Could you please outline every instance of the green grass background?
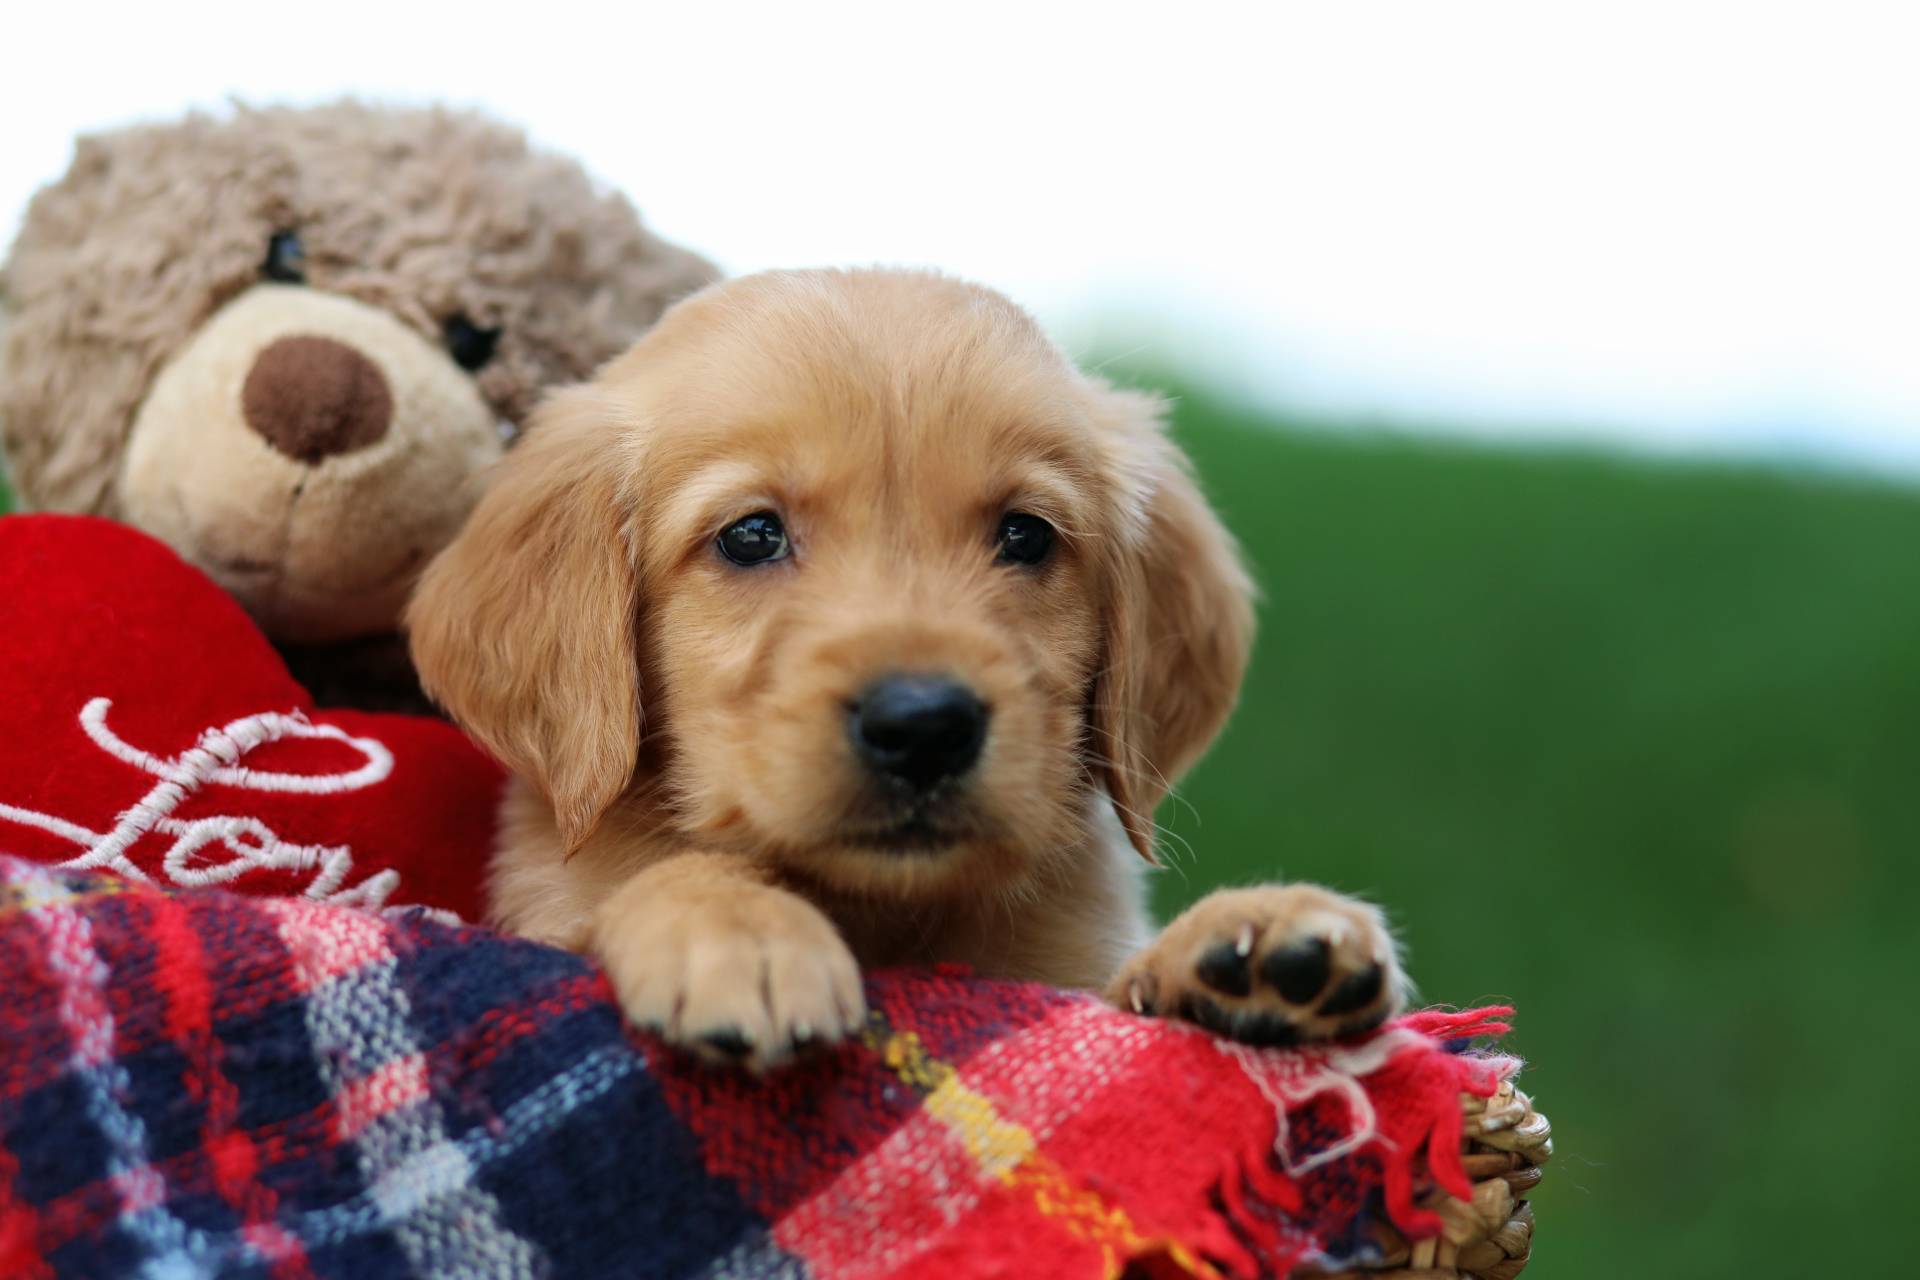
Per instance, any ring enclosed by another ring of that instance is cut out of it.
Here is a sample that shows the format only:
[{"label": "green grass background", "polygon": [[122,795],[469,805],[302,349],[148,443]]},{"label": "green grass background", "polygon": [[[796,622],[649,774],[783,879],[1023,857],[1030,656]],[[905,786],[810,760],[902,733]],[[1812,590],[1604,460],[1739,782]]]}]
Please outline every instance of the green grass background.
[{"label": "green grass background", "polygon": [[1527,1086],[1554,1121],[1556,1157],[1539,1195],[1534,1271],[1542,1277],[1906,1274],[1913,1250],[1899,1224],[1920,1186],[1920,1111],[1911,1085],[1920,1057],[1912,1016],[1920,827],[1920,493],[1888,484],[1780,471],[1301,432],[1189,395],[1176,409],[1177,428],[1263,583],[1262,634],[1242,703],[1226,735],[1160,817],[1193,851],[1158,882],[1158,905],[1170,912],[1215,885],[1286,875],[1364,892],[1391,909],[1425,998],[1438,1002],[1513,1001]]},{"label": "green grass background", "polygon": [[1370,894],[1392,910],[1428,1000],[1515,1002],[1527,1084],[1555,1122],[1557,1156],[1539,1194],[1534,1276],[1905,1274],[1912,1266],[1904,1212],[1920,1186],[1914,1075],[1920,1047],[1910,1014],[1920,822],[1920,494],[1894,485],[1749,467],[1659,464],[1578,453],[1505,450],[1308,431],[1189,394],[1175,418],[1215,501],[1244,543],[1264,588],[1263,630],[1243,702],[1223,741],[1160,815],[1189,853],[1158,881],[1158,905],[1168,913],[1217,884],[1296,876]]}]

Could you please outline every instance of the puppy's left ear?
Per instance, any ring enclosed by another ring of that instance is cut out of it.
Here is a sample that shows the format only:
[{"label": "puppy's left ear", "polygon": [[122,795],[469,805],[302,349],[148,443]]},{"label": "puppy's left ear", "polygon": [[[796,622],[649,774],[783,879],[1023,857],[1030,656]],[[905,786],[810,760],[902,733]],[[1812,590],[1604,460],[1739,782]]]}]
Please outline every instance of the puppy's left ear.
[{"label": "puppy's left ear", "polygon": [[1253,588],[1232,538],[1201,495],[1186,458],[1166,435],[1164,400],[1096,382],[1090,387],[1119,507],[1111,517],[1118,530],[1095,549],[1104,559],[1104,650],[1090,705],[1091,751],[1103,766],[1105,784],[1131,842],[1150,863],[1156,861],[1154,811],[1178,777],[1199,758],[1224,723],[1237,697],[1253,641]]},{"label": "puppy's left ear", "polygon": [[567,850],[578,849],[629,783],[636,766],[640,724],[636,639],[639,589],[630,540],[635,514],[633,497],[622,490],[638,469],[613,413],[589,385],[557,392],[536,411],[522,440],[496,465],[487,489],[458,537],[427,568],[406,613],[412,653],[424,688],[459,724],[547,797]]}]

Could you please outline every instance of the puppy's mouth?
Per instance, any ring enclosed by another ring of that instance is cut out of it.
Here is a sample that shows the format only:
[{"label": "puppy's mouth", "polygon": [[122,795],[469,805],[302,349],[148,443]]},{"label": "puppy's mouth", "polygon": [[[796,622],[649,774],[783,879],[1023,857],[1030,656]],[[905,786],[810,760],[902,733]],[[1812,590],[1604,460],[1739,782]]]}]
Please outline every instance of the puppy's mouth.
[{"label": "puppy's mouth", "polygon": [[839,835],[845,846],[882,855],[935,856],[985,836],[978,814],[958,796],[945,792],[905,801],[903,797],[888,797],[893,802],[876,805],[865,818],[848,822]]},{"label": "puppy's mouth", "polygon": [[877,853],[928,856],[942,853],[968,838],[971,833],[967,829],[948,823],[943,823],[924,813],[917,813],[886,827],[851,831],[844,836],[845,842],[852,847]]}]

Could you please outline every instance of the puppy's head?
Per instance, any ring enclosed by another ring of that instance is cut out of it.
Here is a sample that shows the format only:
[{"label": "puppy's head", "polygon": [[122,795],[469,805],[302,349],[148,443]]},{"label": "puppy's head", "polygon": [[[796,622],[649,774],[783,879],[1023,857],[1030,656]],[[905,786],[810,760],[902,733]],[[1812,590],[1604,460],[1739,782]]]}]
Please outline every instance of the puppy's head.
[{"label": "puppy's head", "polygon": [[415,657],[427,687],[465,727],[549,797],[564,840],[576,848],[622,798],[695,846],[747,849],[798,875],[847,891],[906,894],[1016,886],[1076,847],[1097,807],[1110,802],[1140,853],[1152,857],[1154,805],[1220,726],[1237,690],[1251,634],[1248,584],[1229,541],[1163,431],[1159,403],[1081,376],[1003,296],[933,275],[867,271],[770,274],[722,284],[683,303],[592,384],[553,397],[503,464],[464,532],[429,569],[409,614]]}]

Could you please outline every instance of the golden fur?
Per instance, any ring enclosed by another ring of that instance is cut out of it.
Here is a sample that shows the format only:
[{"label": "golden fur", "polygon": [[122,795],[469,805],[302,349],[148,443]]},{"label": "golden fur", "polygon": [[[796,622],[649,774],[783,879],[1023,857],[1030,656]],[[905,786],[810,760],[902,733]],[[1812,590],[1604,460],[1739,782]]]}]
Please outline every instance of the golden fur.
[{"label": "golden fur", "polygon": [[[408,613],[415,658],[428,691],[515,772],[492,882],[494,916],[512,930],[600,956],[630,1015],[682,1041],[744,1049],[759,1064],[851,1029],[862,1015],[857,966],[954,960],[997,974],[1098,988],[1149,940],[1137,872],[1153,854],[1152,810],[1218,730],[1235,698],[1252,637],[1250,586],[1233,546],[1163,428],[1161,403],[1080,374],[1015,305],[991,291],[929,274],[877,271],[774,273],[717,285],[684,302],[590,385],[554,395],[504,462],[461,535],[428,569]],[[991,732],[956,806],[950,842],[932,851],[873,847],[887,829],[846,740],[846,707],[874,677],[896,671],[951,673],[991,706]],[[794,547],[789,560],[742,569],[715,552],[718,531],[760,509],[782,513]],[[1060,532],[1057,552],[1037,569],[995,562],[996,522],[1015,509],[1044,517]],[[1356,926],[1357,962],[1391,959],[1384,936]],[[1248,903],[1194,935],[1238,937]],[[1254,920],[1292,912],[1292,898]]]}]

